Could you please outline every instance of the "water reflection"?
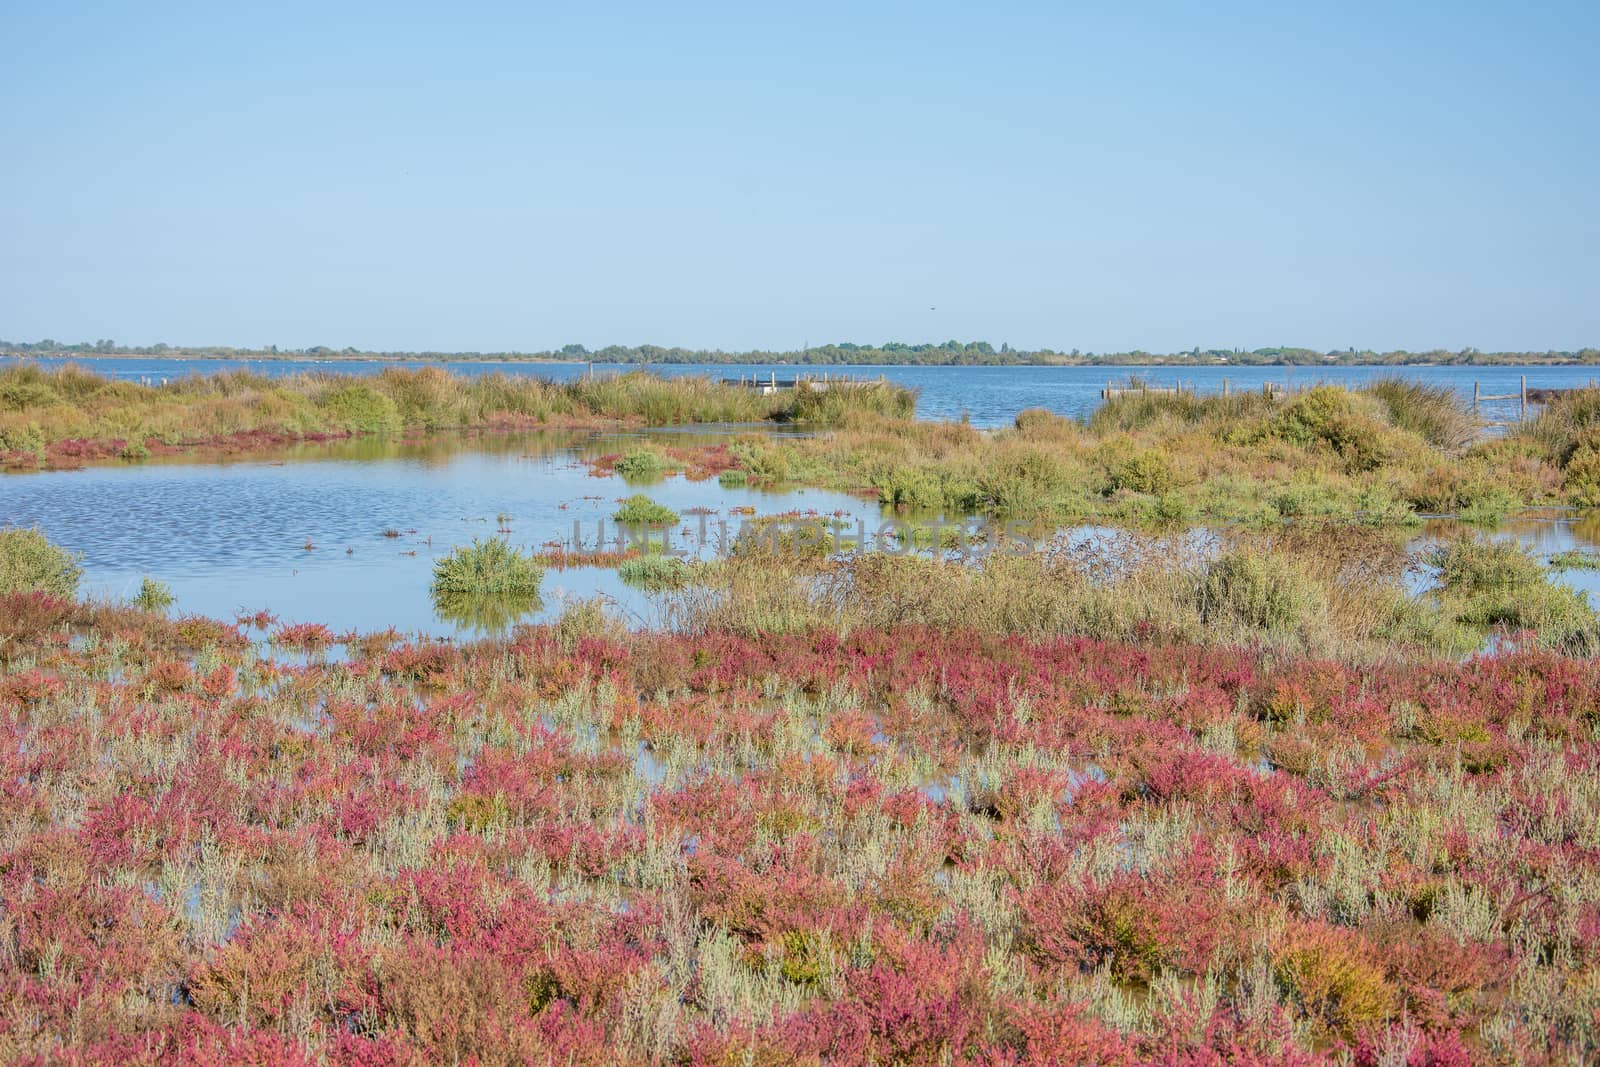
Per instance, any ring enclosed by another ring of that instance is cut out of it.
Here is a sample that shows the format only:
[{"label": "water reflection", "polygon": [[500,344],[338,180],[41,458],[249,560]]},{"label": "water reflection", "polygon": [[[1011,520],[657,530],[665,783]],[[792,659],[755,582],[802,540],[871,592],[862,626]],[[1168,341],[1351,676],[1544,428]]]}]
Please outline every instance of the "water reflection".
[{"label": "water reflection", "polygon": [[472,593],[440,590],[432,593],[432,602],[436,615],[442,620],[454,624],[458,630],[467,631],[473,634],[490,636],[504,634],[514,624],[537,612],[543,604],[538,592],[524,591],[496,593]]}]

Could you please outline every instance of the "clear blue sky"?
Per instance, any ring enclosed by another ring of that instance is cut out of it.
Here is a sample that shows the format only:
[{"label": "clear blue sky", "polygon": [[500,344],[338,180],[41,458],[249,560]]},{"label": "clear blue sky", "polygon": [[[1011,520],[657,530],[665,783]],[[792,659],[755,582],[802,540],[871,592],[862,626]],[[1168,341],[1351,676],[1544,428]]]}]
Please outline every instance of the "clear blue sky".
[{"label": "clear blue sky", "polygon": [[295,4],[106,5],[10,1],[0,8],[0,338],[527,351],[571,342],[789,348],[808,342],[967,339],[1081,350],[1231,346],[1566,348],[1600,344],[1600,4],[940,4]]}]

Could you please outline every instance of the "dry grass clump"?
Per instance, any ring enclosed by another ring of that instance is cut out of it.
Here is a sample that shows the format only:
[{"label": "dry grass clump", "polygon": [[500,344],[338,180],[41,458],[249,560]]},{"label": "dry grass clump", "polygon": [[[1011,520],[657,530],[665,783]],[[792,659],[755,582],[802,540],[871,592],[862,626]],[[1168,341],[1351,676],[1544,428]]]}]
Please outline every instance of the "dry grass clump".
[{"label": "dry grass clump", "polygon": [[1516,437],[1532,446],[1541,457],[1551,462],[1560,470],[1563,489],[1573,503],[1587,507],[1600,506],[1600,388],[1592,387],[1563,393],[1550,403],[1529,423],[1518,431]]},{"label": "dry grass clump", "polygon": [[1104,640],[1154,640],[1267,646],[1302,653],[1363,659],[1467,652],[1481,645],[1490,627],[1532,630],[1553,647],[1578,649],[1596,621],[1583,600],[1545,581],[1516,587],[1529,607],[1512,615],[1501,600],[1481,599],[1446,579],[1420,593],[1408,591],[1404,578],[1411,561],[1398,539],[1378,531],[1337,527],[1294,529],[1273,534],[1236,531],[1223,538],[1124,532],[1022,556],[996,551],[978,561],[873,552],[836,559],[787,553],[744,555],[690,567],[687,585],[667,599],[670,624],[681,632],[791,633],[823,628],[840,632],[898,626],[970,630],[1040,640],[1069,635]]},{"label": "dry grass clump", "polygon": [[1434,447],[1447,452],[1461,452],[1481,435],[1482,425],[1465,406],[1460,396],[1449,385],[1425,383],[1400,377],[1385,377],[1372,382],[1362,390],[1383,403],[1392,425],[1417,434]]}]

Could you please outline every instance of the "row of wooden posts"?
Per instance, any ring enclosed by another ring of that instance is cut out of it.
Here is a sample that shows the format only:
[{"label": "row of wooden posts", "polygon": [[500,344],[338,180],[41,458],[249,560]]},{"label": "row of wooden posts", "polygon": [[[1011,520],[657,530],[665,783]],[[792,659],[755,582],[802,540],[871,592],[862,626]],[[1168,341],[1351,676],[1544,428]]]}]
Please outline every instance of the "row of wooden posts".
[{"label": "row of wooden posts", "polygon": [[1513,394],[1482,394],[1480,383],[1475,380],[1474,385],[1472,410],[1474,415],[1478,414],[1480,401],[1504,401],[1515,400],[1519,401],[1518,423],[1526,420],[1529,397],[1526,375],[1520,375],[1519,393]]},{"label": "row of wooden posts", "polygon": [[[1118,385],[1108,381],[1102,392],[1102,399],[1108,400],[1125,395],[1151,393],[1165,395],[1194,394],[1199,392],[1193,384],[1185,386],[1181,382],[1172,386]],[[1282,383],[1272,382],[1263,382],[1261,388],[1263,393],[1270,396],[1280,395],[1286,388]],[[1221,385],[1221,395],[1225,397],[1232,395],[1229,379],[1223,377]]]}]

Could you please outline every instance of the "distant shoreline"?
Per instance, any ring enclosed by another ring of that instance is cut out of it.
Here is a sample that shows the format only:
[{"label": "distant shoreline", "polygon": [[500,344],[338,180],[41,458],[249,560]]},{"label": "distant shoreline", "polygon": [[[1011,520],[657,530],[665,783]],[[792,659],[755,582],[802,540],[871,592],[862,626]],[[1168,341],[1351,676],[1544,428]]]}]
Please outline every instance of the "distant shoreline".
[{"label": "distant shoreline", "polygon": [[561,366],[597,365],[643,369],[679,366],[719,367],[788,366],[820,370],[851,368],[993,368],[1184,369],[1280,367],[1312,370],[1337,367],[1368,367],[1401,369],[1427,367],[1541,367],[1600,366],[1600,352],[1585,350],[1585,355],[1546,356],[1532,353],[1480,354],[1470,358],[1428,358],[1412,352],[1403,360],[1382,357],[1342,356],[1317,360],[1254,357],[1248,354],[1226,360],[1145,354],[1143,358],[1073,358],[993,360],[967,359],[890,361],[886,360],[841,361],[802,358],[798,353],[779,358],[762,358],[763,354],[739,354],[744,358],[701,359],[623,360],[599,357],[567,357],[547,355],[487,355],[444,353],[294,353],[169,351],[158,353],[52,350],[34,351],[3,349],[0,358],[21,360],[40,359],[79,361],[134,360],[175,363],[201,361],[322,365],[339,364],[402,363]]}]

